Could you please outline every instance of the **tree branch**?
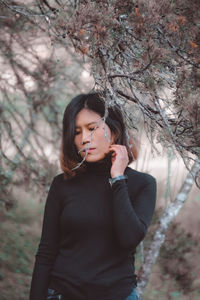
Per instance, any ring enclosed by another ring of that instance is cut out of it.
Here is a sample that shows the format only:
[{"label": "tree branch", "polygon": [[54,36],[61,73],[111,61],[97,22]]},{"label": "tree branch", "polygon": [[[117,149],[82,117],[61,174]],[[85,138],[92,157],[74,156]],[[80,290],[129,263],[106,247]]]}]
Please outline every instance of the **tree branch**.
[{"label": "tree branch", "polygon": [[194,182],[194,177],[197,177],[200,171],[200,161],[196,161],[193,165],[191,172],[189,172],[178,193],[174,201],[170,204],[161,217],[159,222],[160,224],[154,235],[152,243],[151,242],[150,247],[144,255],[144,262],[138,273],[138,292],[140,300],[142,300],[144,290],[148,282],[148,279],[159,254],[161,247],[165,240],[165,236],[168,229],[170,225],[179,212],[183,205],[187,199],[189,192],[190,192]]}]

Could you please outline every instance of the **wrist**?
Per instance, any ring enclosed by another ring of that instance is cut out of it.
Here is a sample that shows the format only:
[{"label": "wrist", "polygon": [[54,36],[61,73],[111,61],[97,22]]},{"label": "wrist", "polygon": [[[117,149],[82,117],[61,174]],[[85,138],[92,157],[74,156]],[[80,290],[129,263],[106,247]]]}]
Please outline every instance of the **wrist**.
[{"label": "wrist", "polygon": [[119,176],[123,176],[125,174],[123,173],[113,173],[115,174],[111,174],[111,178],[114,178]]},{"label": "wrist", "polygon": [[124,175],[120,175],[116,177],[110,178],[109,177],[109,182],[112,188],[112,185],[116,182],[120,180],[125,180],[127,183],[128,176],[123,174]]}]

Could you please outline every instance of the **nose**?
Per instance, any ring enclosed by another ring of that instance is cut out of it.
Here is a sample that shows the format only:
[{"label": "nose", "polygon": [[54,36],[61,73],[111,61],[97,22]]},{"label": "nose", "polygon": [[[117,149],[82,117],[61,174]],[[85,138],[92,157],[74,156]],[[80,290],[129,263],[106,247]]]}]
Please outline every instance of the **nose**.
[{"label": "nose", "polygon": [[82,133],[82,145],[86,144],[91,142],[92,138],[91,133],[92,132],[84,131]]}]

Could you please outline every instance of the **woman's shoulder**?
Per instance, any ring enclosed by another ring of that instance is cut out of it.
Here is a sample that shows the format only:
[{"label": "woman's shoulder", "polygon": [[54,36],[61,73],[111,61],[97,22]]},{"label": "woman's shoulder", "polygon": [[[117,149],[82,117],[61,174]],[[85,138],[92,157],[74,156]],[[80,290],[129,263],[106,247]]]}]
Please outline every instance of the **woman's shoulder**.
[{"label": "woman's shoulder", "polygon": [[126,175],[128,176],[128,180],[132,182],[135,182],[140,183],[140,182],[145,185],[148,184],[156,184],[156,180],[155,177],[154,177],[150,174],[149,173],[141,172],[131,168],[132,167],[127,167],[126,170]]},{"label": "woman's shoulder", "polygon": [[74,178],[67,179],[65,176],[64,172],[60,173],[58,173],[58,174],[54,176],[52,182],[56,184],[56,185],[59,184],[64,184],[64,186],[69,185],[67,184],[71,185],[75,180],[76,183],[76,178],[77,180],[78,176],[72,177]]},{"label": "woman's shoulder", "polygon": [[55,175],[53,179],[57,181],[61,181],[64,180],[64,173],[63,172],[61,173],[57,173],[59,174]]},{"label": "woman's shoulder", "polygon": [[56,175],[52,177],[52,180],[51,185],[53,185],[57,186],[63,183],[64,181],[64,173],[60,173],[56,174]]}]

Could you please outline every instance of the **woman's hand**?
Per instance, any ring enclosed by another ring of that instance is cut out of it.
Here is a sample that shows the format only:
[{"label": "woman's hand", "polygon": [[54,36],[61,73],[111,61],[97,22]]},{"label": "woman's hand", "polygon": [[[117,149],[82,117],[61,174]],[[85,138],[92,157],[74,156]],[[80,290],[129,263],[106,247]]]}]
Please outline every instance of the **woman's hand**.
[{"label": "woman's hand", "polygon": [[129,161],[128,154],[126,147],[122,145],[114,144],[110,146],[110,151],[113,152],[112,155],[111,159],[112,161],[112,166],[110,171],[112,179],[113,178],[122,175],[124,175],[124,170],[125,170],[127,166]]}]

